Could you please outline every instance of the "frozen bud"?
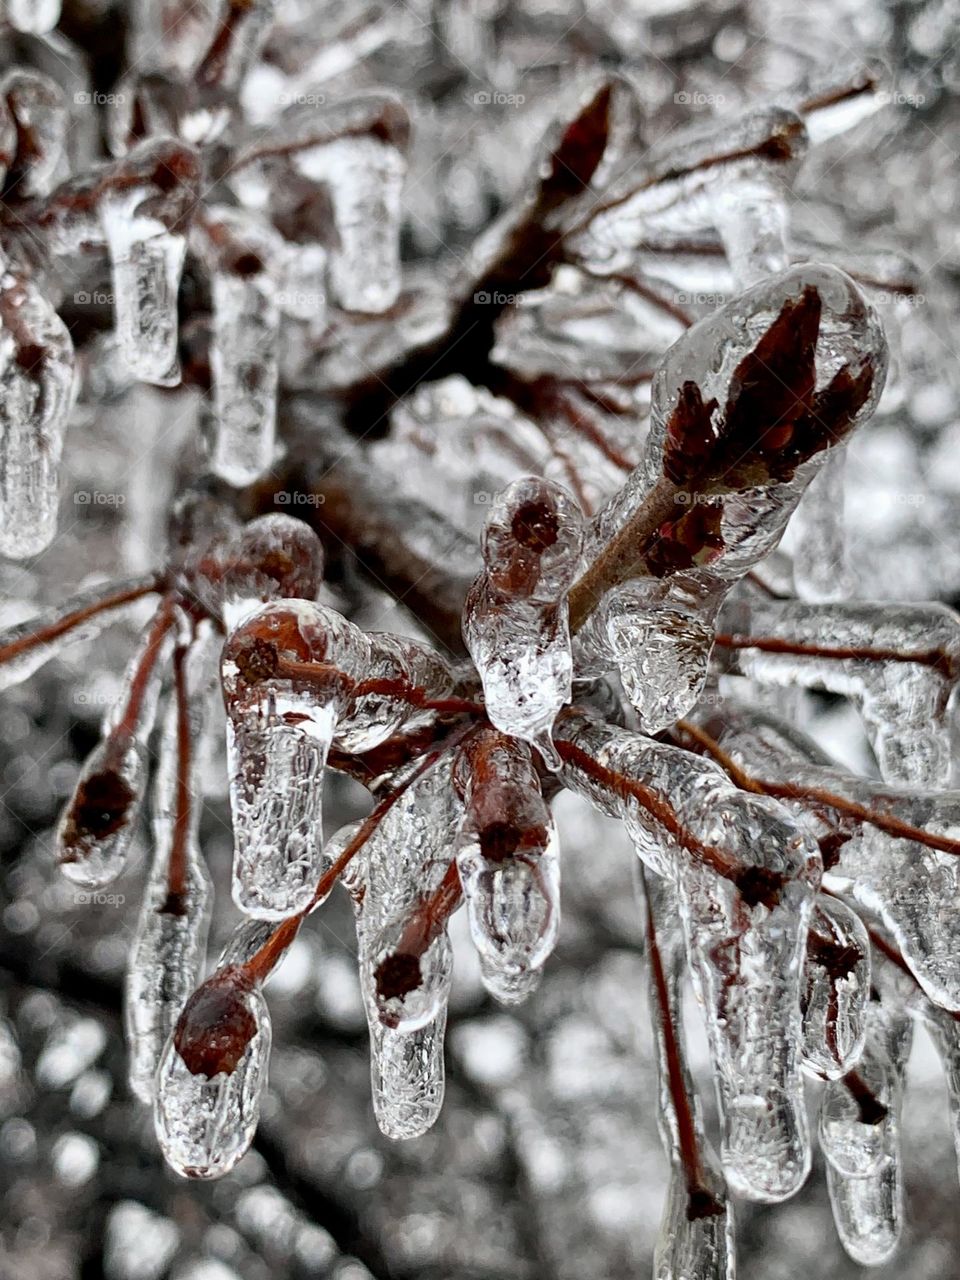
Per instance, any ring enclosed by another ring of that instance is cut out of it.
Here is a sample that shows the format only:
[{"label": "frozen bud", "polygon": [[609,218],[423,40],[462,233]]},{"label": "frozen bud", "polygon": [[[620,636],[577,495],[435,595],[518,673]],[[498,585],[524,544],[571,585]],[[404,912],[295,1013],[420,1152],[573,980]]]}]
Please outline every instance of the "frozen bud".
[{"label": "frozen bud", "polygon": [[219,969],[188,1000],[164,1051],[158,1069],[154,1118],[158,1139],[167,1162],[184,1177],[210,1179],[228,1173],[248,1150],[258,1123],[261,1099],[267,1080],[271,1034],[270,1017],[262,994],[241,967]]},{"label": "frozen bud", "polygon": [[452,952],[450,942],[443,928],[445,919],[439,920],[440,930],[433,938],[434,920],[426,904],[422,904],[409,914],[390,923],[380,933],[372,949],[374,984],[379,1019],[386,1026],[405,1031],[417,1030],[434,1021],[446,1004],[452,975]]},{"label": "frozen bud", "polygon": [[484,569],[473,585],[464,608],[463,628],[465,640],[483,683],[487,713],[496,727],[537,747],[549,768],[560,767],[549,733],[559,709],[570,700],[572,685],[572,657],[565,594],[579,572],[584,520],[575,500],[559,485],[539,478],[525,477],[514,482],[497,496],[483,534]]},{"label": "frozen bud", "polygon": [[556,943],[560,919],[560,868],[557,835],[551,812],[542,797],[539,779],[527,745],[490,730],[471,738],[462,750],[461,769],[463,776],[465,811],[457,846],[457,863],[468,911],[472,937],[480,955],[484,985],[501,1002],[510,1004],[523,1000],[538,983],[542,968]]},{"label": "frozen bud", "polygon": [[218,570],[224,620],[229,628],[258,606],[279,598],[316,600],[323,580],[324,560],[323,547],[317,535],[304,522],[282,514],[271,514],[252,520],[224,547],[222,568]]},{"label": "frozen bud", "polygon": [[60,19],[62,0],[6,0],[6,16],[11,25],[18,31],[33,35],[42,35],[52,31]]},{"label": "frozen bud", "polygon": [[808,935],[801,1002],[803,1013],[803,1065],[812,1075],[832,1080],[846,1074],[858,1061],[864,1045],[866,1010],[870,998],[871,976],[870,949],[865,927],[857,915],[840,901],[821,899],[814,910]]},{"label": "frozen bud", "polygon": [[442,656],[428,646],[408,638],[384,633],[368,633],[370,664],[362,679],[354,686],[353,697],[337,728],[336,745],[343,751],[361,753],[380,745],[402,727],[410,727],[422,722],[429,712],[417,712],[424,701],[444,698],[453,689],[455,678],[450,666]]},{"label": "frozen bud", "polygon": [[348,707],[352,683],[369,663],[369,647],[364,634],[334,612],[306,600],[271,603],[245,619],[228,637],[222,657],[222,682],[228,717],[228,764],[235,847],[233,887],[235,902],[247,913],[263,919],[279,919],[297,913],[309,904],[323,869],[322,838],[322,778],[338,718]]},{"label": "frozen bud", "polygon": [[104,718],[103,738],[85,762],[73,794],[60,819],[56,835],[57,855],[64,874],[76,883],[93,887],[110,882],[122,871],[146,790],[148,769],[147,743],[155,720],[162,679],[163,659],[173,645],[171,632],[178,615],[166,600],[142,633],[138,647],[127,666],[120,694]]},{"label": "frozen bud", "polygon": [[236,487],[254,482],[269,469],[274,456],[280,314],[278,300],[282,240],[269,224],[242,210],[214,205],[195,230],[195,241],[210,274],[213,308],[213,337],[210,351],[214,420],[211,466],[215,474]]},{"label": "frozen bud", "polygon": [[52,305],[30,281],[0,267],[0,488],[0,554],[20,558],[38,554],[50,544],[56,531],[59,490],[59,469],[63,440],[76,392],[74,349],[68,330]]}]

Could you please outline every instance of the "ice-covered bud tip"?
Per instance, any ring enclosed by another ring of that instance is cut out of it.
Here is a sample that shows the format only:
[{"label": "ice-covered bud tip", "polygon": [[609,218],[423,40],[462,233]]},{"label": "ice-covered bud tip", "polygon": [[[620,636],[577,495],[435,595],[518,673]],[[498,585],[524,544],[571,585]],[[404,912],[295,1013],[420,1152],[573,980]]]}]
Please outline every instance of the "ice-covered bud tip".
[{"label": "ice-covered bud tip", "polygon": [[217,971],[188,999],[159,1063],[155,1126],[162,1150],[170,1166],[187,1178],[215,1178],[230,1171],[250,1146],[258,1121],[261,1095],[266,1085],[271,1034],[269,1015],[261,993],[241,967],[230,967]]},{"label": "ice-covered bud tip", "polygon": [[498,495],[489,513],[482,539],[482,554],[490,586],[505,597],[547,603],[555,602],[573,583],[579,568],[583,535],[583,516],[574,499],[562,486],[538,477],[522,477],[511,484]]},{"label": "ice-covered bud tip", "polygon": [[373,986],[379,1020],[384,1026],[413,1032],[432,1022],[447,1002],[452,974],[452,951],[450,941],[442,927],[433,937],[428,921],[422,926],[416,908],[411,916],[397,919],[383,928],[374,949]]},{"label": "ice-covered bud tip", "polygon": [[144,797],[147,779],[147,759],[145,747],[135,737],[120,741],[108,737],[88,758],[73,795],[61,818],[56,837],[57,856],[63,873],[73,882],[90,887],[101,886],[115,879],[122,869]]},{"label": "ice-covered bud tip", "polygon": [[797,267],[751,289],[693,327],[666,354],[654,378],[651,441],[662,441],[663,473],[674,485],[720,493],[788,482],[800,466],[847,437],[872,411],[882,390],[886,371],[886,346],[880,322],[851,279],[835,267],[814,264]]},{"label": "ice-covered bud tip", "polygon": [[224,620],[229,626],[261,604],[280,598],[315,600],[322,584],[324,567],[323,547],[318,537],[304,522],[283,514],[271,514],[250,521],[224,551],[221,582]]}]

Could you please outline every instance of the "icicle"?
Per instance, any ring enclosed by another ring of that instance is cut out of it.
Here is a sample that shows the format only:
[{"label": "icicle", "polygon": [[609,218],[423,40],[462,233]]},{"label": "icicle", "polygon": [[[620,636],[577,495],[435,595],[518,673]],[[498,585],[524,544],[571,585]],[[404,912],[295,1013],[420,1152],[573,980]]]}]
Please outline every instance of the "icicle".
[{"label": "icicle", "polygon": [[24,681],[47,662],[57,657],[70,645],[88,640],[112,623],[134,602],[156,589],[155,578],[147,576],[89,588],[69,598],[63,603],[0,632],[0,692]]},{"label": "icicle", "polygon": [[656,732],[694,704],[703,686],[717,609],[734,584],[777,545],[790,514],[833,446],[868,417],[880,394],[886,369],[886,350],[880,323],[850,279],[833,267],[807,264],[762,283],[692,327],[663,358],[653,381],[650,431],[643,460],[593,523],[587,557],[590,566],[570,595],[571,628],[583,630],[577,670],[586,675],[617,667],[648,732]]},{"label": "icicle", "polygon": [[[880,604],[755,601],[746,613],[730,613],[738,628],[729,636],[730,662],[734,669],[762,682],[825,689],[847,696],[857,706],[886,782],[933,788],[948,786],[952,775],[951,700],[960,675],[960,619],[954,611],[940,604]],[[752,637],[761,641],[760,647],[748,645]],[[729,631],[723,618],[720,631]]]},{"label": "icicle", "polygon": [[211,466],[214,473],[236,487],[251,483],[267,472],[274,460],[280,317],[278,301],[282,240],[268,224],[240,210],[214,205],[196,235],[210,274],[213,305],[211,360],[214,425]]},{"label": "icicle", "polygon": [[99,240],[106,243],[111,262],[116,326],[120,352],[132,376],[163,387],[179,383],[177,298],[185,251],[184,230],[199,200],[200,164],[198,153],[184,144],[160,137],[141,143],[111,167],[65,184],[52,195],[48,217],[55,246],[62,254]]},{"label": "icicle", "polygon": [[801,600],[826,601],[848,599],[857,593],[847,562],[844,523],[844,483],[847,457],[845,448],[832,449],[826,462],[808,488],[790,521],[785,537],[785,548],[791,554],[794,588]]},{"label": "icicle", "polygon": [[64,93],[55,80],[32,69],[17,68],[8,72],[0,83],[0,97],[10,111],[16,132],[16,155],[14,165],[17,175],[16,192],[23,196],[41,196],[47,194],[61,177],[66,163],[66,141],[69,119]]},{"label": "icicle", "polygon": [[784,186],[764,171],[769,166],[758,160],[753,174],[743,175],[722,190],[713,204],[713,217],[721,236],[736,286],[744,289],[786,269],[791,264],[786,246],[787,214]]},{"label": "icicle", "polygon": [[502,1004],[515,1004],[526,998],[538,984],[543,966],[555,946],[560,922],[560,870],[557,831],[550,811],[542,797],[539,779],[526,744],[491,731],[472,737],[462,750],[465,814],[457,845],[457,863],[468,911],[472,937],[480,955],[483,984]]},{"label": "icicle", "polygon": [[[284,601],[266,606],[250,616],[229,637],[223,651],[222,679],[228,718],[227,751],[235,846],[233,893],[240,910],[262,919],[281,919],[299,912],[310,902],[322,869],[322,777],[338,719],[349,704],[349,680],[361,676],[369,662],[369,646],[363,633],[335,613],[309,601]],[[282,673],[282,661],[329,665],[327,678],[302,679]]]},{"label": "icicle", "polygon": [[76,392],[74,348],[68,330],[56,311],[30,280],[11,273],[3,264],[0,282],[0,554],[20,559],[41,553],[55,537],[59,496],[59,467],[63,440]]},{"label": "icicle", "polygon": [[334,233],[329,249],[329,273],[333,292],[343,310],[374,314],[385,312],[398,300],[402,282],[399,253],[402,187],[406,171],[405,153],[409,134],[409,119],[403,104],[391,95],[370,92],[321,111],[314,110],[278,122],[274,136],[256,144],[234,166],[241,183],[250,181],[249,166],[268,167],[262,182],[282,193],[289,180],[270,170],[279,161],[301,184],[303,179],[323,186],[329,197]]},{"label": "icicle", "polygon": [[[866,823],[857,824],[838,850],[836,859],[825,871],[825,885],[882,919],[915,977],[935,1004],[960,1011],[960,919],[954,905],[960,895],[960,858]],[[960,838],[960,792],[905,792],[870,780],[855,778],[837,767],[830,767],[812,743],[763,716],[738,714],[721,738],[722,746],[740,763],[759,777],[825,790],[879,814],[905,822],[931,835]],[[841,811],[831,820],[830,807],[803,805],[805,820],[818,835],[849,828]]]},{"label": "icicle", "polygon": [[[717,766],[686,751],[570,714],[563,721],[564,783],[622,818],[641,858],[655,872],[675,880],[678,886],[690,964],[704,1011],[711,1045],[723,1127],[722,1163],[729,1185],[750,1199],[774,1202],[794,1194],[809,1172],[810,1152],[800,1066],[802,965],[807,929],[821,870],[818,846],[780,803],[737,789]],[[567,742],[598,763],[611,780],[592,775],[588,761],[571,755]],[[648,798],[644,804],[616,779],[638,784]]]},{"label": "icicle", "polygon": [[485,568],[474,583],[464,608],[463,634],[483,683],[487,714],[496,727],[535,746],[550,769],[560,766],[550,735],[554,718],[571,697],[572,662],[565,594],[579,569],[582,540],[582,515],[573,498],[560,485],[533,477],[517,480],[497,496],[488,516],[482,543]]},{"label": "icicle", "polygon": [[867,1037],[862,1057],[854,1071],[842,1079],[827,1082],[821,1102],[820,1143],[827,1162],[828,1185],[835,1224],[845,1250],[859,1265],[876,1266],[889,1259],[896,1247],[901,1229],[902,1201],[899,1129],[904,1071],[912,1039],[912,1022],[902,1010],[892,1012],[876,1000],[868,1006]]},{"label": "icicle", "polygon": [[104,719],[102,740],[86,760],[72,796],[61,817],[56,834],[57,855],[63,873],[73,882],[88,887],[102,886],[121,874],[147,785],[147,742],[155,720],[162,678],[162,656],[169,651],[175,615],[172,603],[167,597],[142,633],[140,643],[126,670],[121,694]]},{"label": "icicle", "polygon": [[271,1023],[267,1006],[258,986],[242,965],[221,966],[188,1000],[162,1054],[158,1070],[154,1117],[156,1132],[166,1161],[184,1178],[215,1179],[229,1172],[249,1149],[259,1120],[261,1098],[266,1087],[271,1041]]},{"label": "icicle", "polygon": [[866,1012],[870,996],[871,976],[870,949],[865,927],[857,915],[838,900],[820,899],[815,907],[808,936],[801,1005],[803,1012],[803,1065],[815,1077],[834,1079],[841,1077],[855,1066],[863,1050]]},{"label": "icicle", "polygon": [[62,0],[6,0],[6,15],[9,22],[16,30],[33,35],[42,35],[53,30],[60,19]]},{"label": "icicle", "polygon": [[734,1207],[727,1201],[726,1188],[720,1167],[705,1134],[699,1104],[687,1062],[682,1027],[682,986],[685,969],[685,951],[676,889],[669,881],[641,876],[641,900],[645,897],[648,913],[648,962],[651,1009],[658,1067],[658,1123],[662,1144],[670,1162],[669,1182],[654,1259],[654,1280],[734,1280]]},{"label": "icicle", "polygon": [[128,1075],[132,1091],[141,1101],[152,1103],[157,1064],[180,1011],[197,982],[203,966],[212,904],[212,884],[198,845],[197,831],[202,803],[198,777],[204,725],[214,687],[217,641],[209,624],[204,624],[201,632],[188,648],[176,654],[174,689],[162,728],[153,815],[153,855],[128,966],[124,1012],[129,1061]]},{"label": "icicle", "polygon": [[922,999],[919,1012],[935,1044],[943,1065],[950,1102],[954,1143],[960,1175],[960,1018],[954,1013],[940,1009]]},{"label": "icicle", "polygon": [[[442,1103],[444,1088],[443,1041],[450,976],[450,948],[442,918],[426,922],[412,954],[390,958],[386,948],[417,916],[431,896],[439,892],[449,872],[459,808],[452,783],[450,761],[441,761],[414,782],[387,812],[365,845],[362,866],[355,866],[354,879],[362,877],[363,891],[355,893],[361,983],[371,1036],[371,1075],[374,1107],[379,1127],[388,1137],[405,1138],[421,1135],[435,1122]],[[419,991],[423,977],[427,979],[425,995]],[[431,940],[431,925],[438,931]]]}]

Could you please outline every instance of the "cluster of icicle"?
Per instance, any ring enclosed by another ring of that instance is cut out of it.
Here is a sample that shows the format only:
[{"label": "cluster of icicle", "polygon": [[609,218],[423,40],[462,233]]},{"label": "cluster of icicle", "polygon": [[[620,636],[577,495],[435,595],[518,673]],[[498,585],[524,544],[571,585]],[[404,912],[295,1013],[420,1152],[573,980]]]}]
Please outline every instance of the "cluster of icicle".
[{"label": "cluster of icicle", "polygon": [[[806,520],[832,534],[829,479],[846,440],[876,409],[887,371],[886,340],[864,292],[844,270],[815,262],[790,263],[779,184],[812,135],[830,133],[829,94],[807,110],[759,109],[732,123],[709,122],[625,167],[594,158],[573,198],[566,189],[582,116],[564,134],[567,162],[539,167],[538,194],[476,249],[475,273],[538,223],[539,245],[564,244],[563,280],[500,327],[494,359],[550,362],[561,344],[550,318],[626,302],[608,287],[674,219],[715,233],[738,295],[655,351],[647,434],[615,484],[603,479],[589,503],[550,475],[514,475],[485,508],[480,567],[464,602],[462,664],[411,638],[364,631],[321,600],[321,545],[305,524],[273,514],[241,527],[198,503],[179,512],[169,563],[159,574],[88,594],[0,636],[0,686],[14,683],[145,596],[160,599],[56,833],[59,864],[75,884],[103,887],[121,872],[150,783],[147,742],[160,724],[151,809],[154,848],[126,987],[131,1089],[153,1108],[162,1151],[180,1174],[208,1179],[229,1172],[252,1143],[268,1073],[271,1027],[263,986],[304,923],[340,882],[355,902],[361,986],[370,1029],[373,1102],[382,1131],[398,1139],[423,1134],[443,1102],[443,1041],[451,976],[450,915],[464,904],[487,991],[508,1005],[533,992],[559,934],[559,839],[548,801],[563,786],[624,823],[637,849],[660,1072],[660,1122],[671,1171],[656,1276],[719,1280],[734,1273],[731,1195],[775,1203],[798,1191],[812,1164],[803,1080],[821,1080],[819,1127],[837,1226],[847,1251],[865,1265],[889,1258],[900,1232],[899,1107],[912,1017],[924,1018],[942,1050],[960,1115],[960,927],[957,917],[960,794],[951,791],[951,711],[960,668],[960,622],[948,609],[775,599],[747,578],[774,549],[806,491]],[[372,93],[280,124],[234,158],[221,184],[236,202],[202,204],[204,163],[230,126],[233,98],[263,35],[265,6],[229,5],[231,28],[194,59],[167,33],[165,73],[132,77],[109,119],[111,162],[63,177],[66,122],[59,87],[38,74],[6,83],[0,141],[51,257],[104,251],[114,276],[116,344],[129,377],[168,387],[178,382],[178,287],[188,253],[210,284],[211,471],[234,486],[260,477],[273,462],[282,322],[322,329],[327,288],[344,311],[383,316],[400,294],[399,206],[408,118],[392,96]],[[6,236],[0,296],[0,551],[31,555],[53,537],[58,456],[77,381],[70,334],[12,236]],[[729,703],[711,720],[697,709],[706,685],[720,677],[749,692],[784,685],[835,690],[852,700],[876,754],[883,782],[846,776],[780,721]],[[217,678],[227,714],[227,753],[235,848],[232,897],[245,919],[205,978],[211,888],[198,842],[199,776]],[[710,1149],[686,1060],[679,1004],[689,973],[709,1031],[721,1124],[719,1154]],[[361,763],[376,805],[367,819],[323,839],[323,776]],[[322,203],[329,241],[284,238],[277,224]],[[617,94],[593,86],[585,98],[593,126]],[[19,27],[47,8],[7,2],[7,18]],[[403,409],[412,416],[444,394],[425,386]]]}]

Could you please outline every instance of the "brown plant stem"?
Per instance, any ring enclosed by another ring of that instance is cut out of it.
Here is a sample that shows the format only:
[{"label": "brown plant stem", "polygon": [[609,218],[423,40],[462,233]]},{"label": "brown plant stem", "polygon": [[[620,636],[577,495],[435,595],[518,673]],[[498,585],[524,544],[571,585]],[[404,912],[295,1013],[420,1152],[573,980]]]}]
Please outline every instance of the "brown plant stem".
[{"label": "brown plant stem", "polygon": [[576,633],[587,620],[608,590],[641,575],[647,570],[646,550],[661,526],[675,515],[678,488],[665,477],[661,477],[637,510],[618,533],[614,535],[571,589],[568,598],[571,633]]},{"label": "brown plant stem", "polygon": [[164,596],[146,631],[147,640],[131,682],[123,715],[109,736],[116,740],[126,740],[135,733],[142,709],[143,700],[159,658],[163,643],[175,623],[176,615],[176,602],[174,596],[169,593]]},{"label": "brown plant stem", "polygon": [[677,721],[678,728],[721,765],[735,783],[743,789],[779,799],[793,800],[816,807],[833,809],[863,824],[871,825],[895,838],[913,841],[940,852],[960,857],[960,840],[934,834],[889,814],[882,813],[823,788],[810,787],[788,782],[759,779],[740,767],[705,730],[689,721]]},{"label": "brown plant stem", "polygon": [[663,1039],[669,1089],[676,1118],[679,1150],[686,1179],[688,1198],[688,1216],[691,1220],[723,1214],[724,1208],[708,1186],[700,1151],[694,1113],[687,1090],[679,1034],[671,1015],[669,993],[644,871],[642,864],[639,869],[646,907],[647,953],[656,994],[657,1013]]},{"label": "brown plant stem", "polygon": [[0,664],[6,663],[39,646],[53,642],[98,614],[117,608],[161,591],[160,579],[154,578],[145,582],[118,589],[100,599],[67,614],[53,622],[0,648]]},{"label": "brown plant stem", "polygon": [[802,642],[780,637],[754,636],[730,633],[717,633],[714,638],[716,645],[733,650],[754,649],[762,652],[813,657],[835,660],[911,663],[932,667],[949,679],[956,679],[959,673],[956,658],[939,648],[914,651],[872,646],[833,646]]}]

